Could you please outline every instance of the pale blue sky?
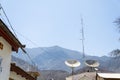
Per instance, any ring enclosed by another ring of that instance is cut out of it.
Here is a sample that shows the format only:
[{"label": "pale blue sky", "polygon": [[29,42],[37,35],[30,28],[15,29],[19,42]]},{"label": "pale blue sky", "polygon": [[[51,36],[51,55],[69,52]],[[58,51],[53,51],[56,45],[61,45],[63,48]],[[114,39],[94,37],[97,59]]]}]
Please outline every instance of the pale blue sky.
[{"label": "pale blue sky", "polygon": [[[120,0],[0,0],[0,1],[8,16],[13,26],[19,39],[22,43],[26,44],[27,48],[40,47],[48,47],[56,45],[66,48],[74,50],[81,51],[82,53],[81,37],[81,33],[80,32],[81,28],[81,24],[80,20],[82,15],[84,21],[85,41],[85,53],[86,53],[90,55],[100,55],[98,56],[106,55],[114,49],[119,48],[120,48],[120,43],[118,40],[120,34],[118,33],[114,23],[113,22],[116,18],[120,17]],[[32,41],[38,45],[36,45],[32,44],[32,43],[21,36],[20,33],[21,34],[26,37]],[[20,34],[17,33],[18,31]]]}]

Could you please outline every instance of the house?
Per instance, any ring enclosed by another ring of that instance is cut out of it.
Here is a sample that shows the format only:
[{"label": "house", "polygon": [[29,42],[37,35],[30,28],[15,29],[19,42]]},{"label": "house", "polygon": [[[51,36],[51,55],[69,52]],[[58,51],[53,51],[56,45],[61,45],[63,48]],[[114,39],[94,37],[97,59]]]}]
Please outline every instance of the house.
[{"label": "house", "polygon": [[120,73],[97,73],[97,80],[120,80]]},{"label": "house", "polygon": [[[23,52],[27,53],[26,52],[24,49],[25,45],[22,45],[20,42],[9,29],[0,18],[0,80],[7,80],[11,79],[9,80],[15,80],[11,78],[13,78],[13,75],[15,79],[16,76],[17,78],[24,77],[24,79],[19,79],[22,80],[36,80],[29,74],[28,74],[17,66],[16,66],[12,64],[11,63],[11,55],[12,51],[18,52],[18,49],[21,48]],[[17,80],[19,80],[18,78]]]},{"label": "house", "polygon": [[3,22],[0,18],[0,80],[8,80],[9,78],[10,70],[11,56],[12,51],[14,51],[18,52],[18,48],[21,48],[24,52],[26,51],[22,48],[26,47],[19,42],[19,41],[12,33],[8,28]]},{"label": "house", "polygon": [[[37,76],[39,76],[39,73],[36,74],[38,75],[33,76],[22,69],[18,66],[17,67],[15,63],[11,63],[10,73],[9,80],[37,80]],[[34,72],[34,74],[35,74],[35,73]]]},{"label": "house", "polygon": [[66,76],[66,80],[120,80],[120,73],[102,73],[98,72],[100,73],[94,72],[86,72],[82,73],[75,75],[67,77]]}]

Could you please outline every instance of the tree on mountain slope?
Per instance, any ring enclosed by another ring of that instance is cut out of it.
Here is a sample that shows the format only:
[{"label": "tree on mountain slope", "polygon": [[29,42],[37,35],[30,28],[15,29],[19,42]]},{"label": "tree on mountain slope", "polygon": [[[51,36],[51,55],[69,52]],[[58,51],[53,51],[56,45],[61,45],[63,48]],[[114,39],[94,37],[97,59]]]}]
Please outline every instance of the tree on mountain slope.
[{"label": "tree on mountain slope", "polygon": [[[117,50],[113,50],[111,53],[111,56],[116,58],[120,58],[120,49],[115,49]],[[119,33],[120,31],[120,18],[116,19],[114,22],[117,26]],[[119,40],[120,42],[120,37]]]}]

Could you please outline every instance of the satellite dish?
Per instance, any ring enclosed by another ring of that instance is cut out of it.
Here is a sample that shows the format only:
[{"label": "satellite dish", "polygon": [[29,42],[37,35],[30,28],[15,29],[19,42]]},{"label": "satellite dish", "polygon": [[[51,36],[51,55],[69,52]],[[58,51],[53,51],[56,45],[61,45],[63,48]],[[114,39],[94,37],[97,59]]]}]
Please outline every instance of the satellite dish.
[{"label": "satellite dish", "polygon": [[65,64],[70,67],[74,67],[72,68],[80,66],[80,62],[76,60],[69,60],[65,61]]},{"label": "satellite dish", "polygon": [[85,63],[88,67],[93,67],[94,68],[99,66],[100,65],[98,61],[94,60],[86,60]]},{"label": "satellite dish", "polygon": [[80,66],[80,62],[76,60],[71,60],[73,59],[65,61],[65,64],[72,69],[72,74],[73,76],[74,68]]}]

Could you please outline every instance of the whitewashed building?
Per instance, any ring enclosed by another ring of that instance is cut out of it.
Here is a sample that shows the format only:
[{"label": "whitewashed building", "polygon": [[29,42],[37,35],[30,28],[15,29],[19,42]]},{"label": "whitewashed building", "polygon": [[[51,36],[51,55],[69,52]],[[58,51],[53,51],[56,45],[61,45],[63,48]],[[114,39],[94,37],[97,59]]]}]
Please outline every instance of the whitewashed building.
[{"label": "whitewashed building", "polygon": [[18,66],[14,63],[11,63],[10,73],[9,80],[37,80],[37,78],[39,75],[40,74],[36,72],[32,72],[33,75],[32,75],[28,72],[25,71]]},{"label": "whitewashed building", "polygon": [[20,43],[20,42],[9,29],[0,18],[0,80],[9,80],[10,72],[10,67],[11,59],[11,55],[12,51],[14,51],[18,52],[18,49],[21,48],[24,52],[26,51],[22,48],[26,47]]}]

